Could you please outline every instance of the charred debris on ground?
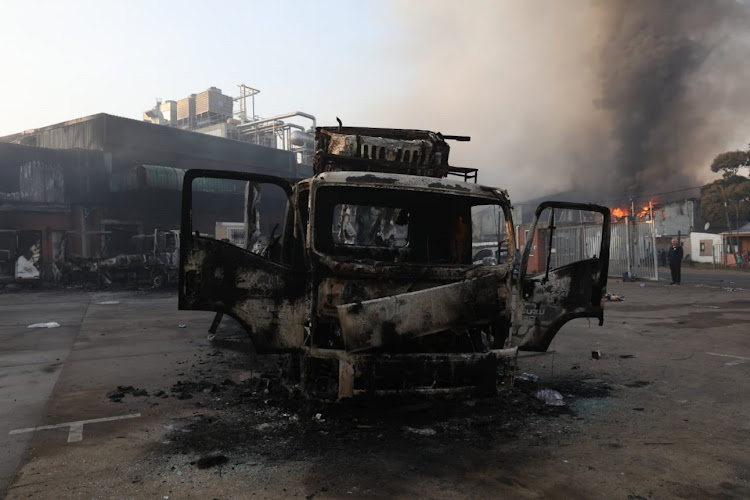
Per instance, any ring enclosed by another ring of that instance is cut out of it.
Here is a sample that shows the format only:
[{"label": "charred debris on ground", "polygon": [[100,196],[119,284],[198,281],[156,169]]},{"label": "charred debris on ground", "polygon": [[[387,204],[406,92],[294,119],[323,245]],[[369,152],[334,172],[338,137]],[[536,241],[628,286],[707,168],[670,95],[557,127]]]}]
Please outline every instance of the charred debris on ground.
[{"label": "charred debris on ground", "polygon": [[[488,397],[445,399],[430,397],[384,397],[360,396],[334,403],[311,400],[303,396],[297,385],[291,384],[264,358],[216,350],[208,354],[210,361],[196,368],[189,378],[179,380],[170,387],[152,391],[150,398],[176,398],[186,406],[178,414],[193,413],[163,422],[168,434],[157,447],[160,453],[200,456],[204,462],[192,464],[206,468],[225,463],[226,455],[250,452],[272,460],[322,457],[336,449],[355,448],[364,440],[372,447],[388,447],[389,443],[437,438],[442,443],[461,442],[483,447],[494,441],[520,438],[529,431],[528,425],[541,419],[550,422],[563,415],[579,418],[570,404],[578,400],[607,398],[612,388],[604,381],[589,382],[579,372],[533,381],[517,378],[514,385]],[[562,406],[550,406],[535,396],[544,387],[560,392],[566,404]],[[146,395],[131,387],[119,387],[107,395],[114,402],[128,396]],[[249,377],[236,382],[238,372]]]}]

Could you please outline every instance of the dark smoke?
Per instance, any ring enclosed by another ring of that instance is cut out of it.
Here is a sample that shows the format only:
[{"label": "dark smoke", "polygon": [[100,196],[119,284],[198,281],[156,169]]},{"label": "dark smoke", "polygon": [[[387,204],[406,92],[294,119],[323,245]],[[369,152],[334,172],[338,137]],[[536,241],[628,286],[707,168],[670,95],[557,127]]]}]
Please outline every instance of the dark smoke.
[{"label": "dark smoke", "polygon": [[[709,168],[701,149],[705,148],[710,156],[712,147],[702,136],[703,130],[712,120],[712,115],[726,113],[720,106],[729,104],[714,101],[701,80],[707,71],[720,71],[712,83],[722,85],[720,78],[744,77],[742,66],[730,67],[739,61],[726,61],[731,64],[724,68],[710,68],[706,64],[711,55],[733,42],[732,37],[747,29],[748,8],[734,1],[680,0],[631,0],[623,2],[606,2],[601,6],[609,11],[605,15],[609,36],[601,48],[602,107],[610,113],[616,150],[612,159],[615,176],[610,180],[633,194],[651,193],[657,185],[661,189],[677,189],[696,185],[696,168]],[[712,152],[719,153],[721,145],[716,143]],[[698,159],[704,160],[702,164],[695,164]],[[718,52],[717,57],[727,56]]]},{"label": "dark smoke", "polygon": [[712,158],[720,152],[744,147],[750,138],[750,100],[746,94],[750,77],[750,8],[743,2],[731,0],[528,0],[524,1],[480,0],[465,2],[431,0],[392,3],[391,8],[404,14],[381,20],[392,24],[392,36],[383,42],[387,65],[378,69],[381,80],[378,97],[350,120],[378,126],[416,127],[472,136],[472,143],[454,145],[451,158],[456,165],[480,167],[479,182],[508,188],[515,201],[574,191],[580,200],[597,201],[698,186],[716,177],[709,169]]}]

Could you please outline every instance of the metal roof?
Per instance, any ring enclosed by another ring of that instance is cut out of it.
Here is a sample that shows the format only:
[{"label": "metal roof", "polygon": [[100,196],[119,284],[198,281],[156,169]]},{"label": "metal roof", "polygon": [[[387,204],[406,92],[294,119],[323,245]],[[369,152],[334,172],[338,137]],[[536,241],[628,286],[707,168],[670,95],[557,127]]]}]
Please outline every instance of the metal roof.
[{"label": "metal roof", "polygon": [[[732,230],[731,233],[733,236],[740,235],[745,235],[750,234],[750,222],[746,223],[737,229]],[[719,234],[725,235],[729,235],[731,231],[723,231]]]},{"label": "metal roof", "polygon": [[32,129],[5,137],[0,137],[0,141],[45,148],[71,149],[76,148],[101,151],[110,155],[112,172],[122,169],[129,169],[134,165],[150,164],[165,165],[186,170],[194,168],[241,171],[283,176],[289,178],[303,178],[312,175],[311,168],[297,165],[295,155],[291,152],[156,124],[106,114],[102,113],[40,128]]}]

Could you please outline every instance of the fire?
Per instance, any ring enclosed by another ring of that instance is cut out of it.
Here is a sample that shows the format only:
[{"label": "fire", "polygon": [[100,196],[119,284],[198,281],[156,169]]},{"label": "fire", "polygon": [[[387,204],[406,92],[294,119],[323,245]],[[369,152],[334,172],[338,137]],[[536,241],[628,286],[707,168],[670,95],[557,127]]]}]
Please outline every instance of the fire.
[{"label": "fire", "polygon": [[[653,201],[639,208],[632,207],[632,211],[633,215],[632,220],[637,221],[650,220],[652,210],[658,205]],[[631,207],[616,208],[612,208],[611,213],[614,219],[622,219],[628,217],[631,213]]]},{"label": "fire", "polygon": [[616,208],[612,210],[612,215],[618,218],[621,218],[627,216],[628,214],[627,210],[625,210],[621,208]]}]

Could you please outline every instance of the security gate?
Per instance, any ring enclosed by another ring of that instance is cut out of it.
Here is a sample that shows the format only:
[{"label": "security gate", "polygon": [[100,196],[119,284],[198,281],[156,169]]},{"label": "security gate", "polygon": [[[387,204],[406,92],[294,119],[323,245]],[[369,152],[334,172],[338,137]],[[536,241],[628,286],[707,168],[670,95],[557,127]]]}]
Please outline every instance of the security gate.
[{"label": "security gate", "polygon": [[[630,278],[639,279],[658,280],[654,227],[652,221],[612,223],[611,227],[609,276],[623,276],[626,272]],[[601,244],[601,226],[585,225],[560,227],[555,230],[553,249],[550,258],[551,267],[559,267],[575,260],[596,257],[596,253]]]},{"label": "security gate", "polygon": [[577,226],[564,226],[555,228],[554,240],[550,256],[550,268],[556,268],[580,260],[584,260],[597,257],[601,246],[601,241],[602,229],[601,225],[581,225]]},{"label": "security gate", "polygon": [[642,221],[632,222],[612,223],[612,233],[610,241],[610,257],[609,276],[624,276],[626,272],[630,278],[645,279],[658,281],[658,276],[654,228],[653,221]]}]

